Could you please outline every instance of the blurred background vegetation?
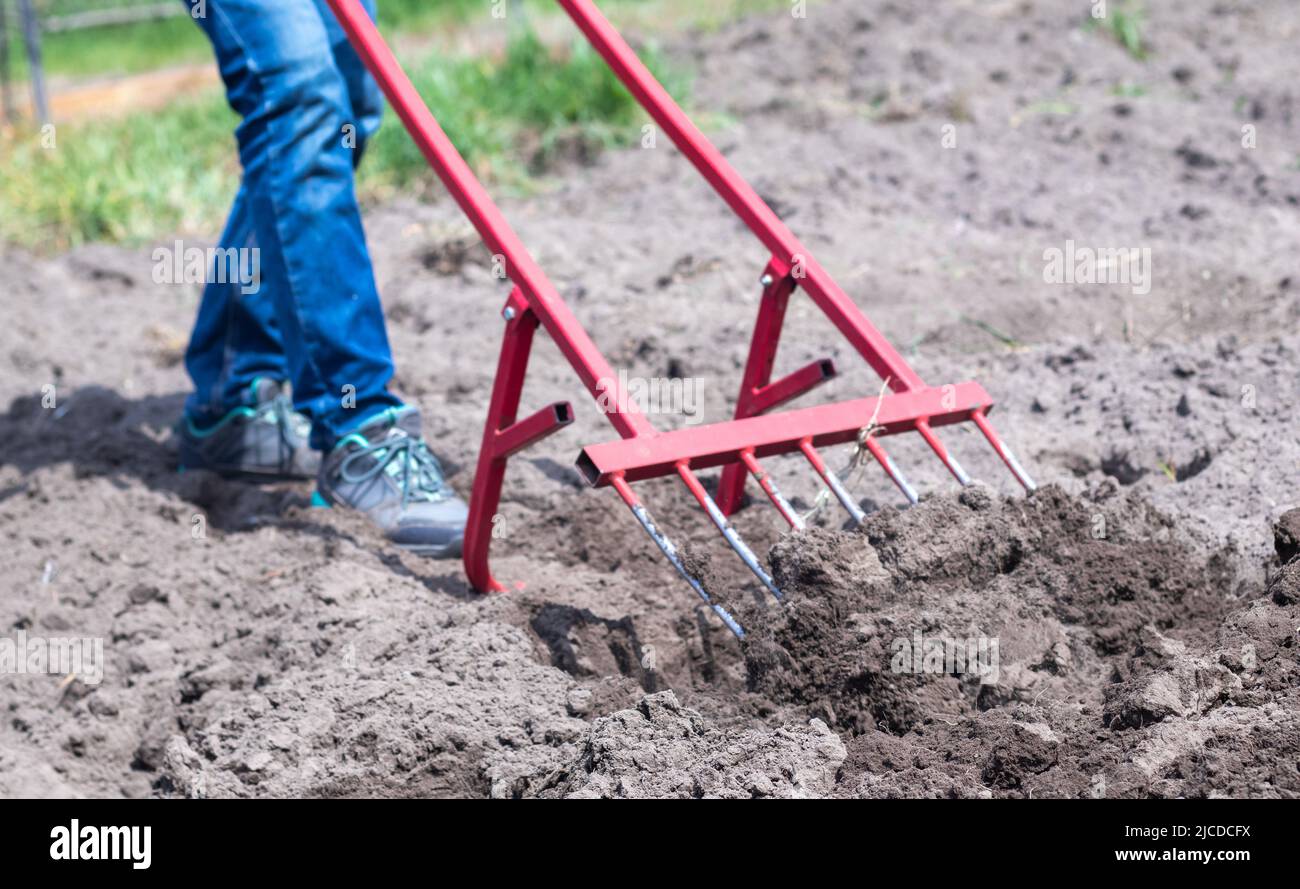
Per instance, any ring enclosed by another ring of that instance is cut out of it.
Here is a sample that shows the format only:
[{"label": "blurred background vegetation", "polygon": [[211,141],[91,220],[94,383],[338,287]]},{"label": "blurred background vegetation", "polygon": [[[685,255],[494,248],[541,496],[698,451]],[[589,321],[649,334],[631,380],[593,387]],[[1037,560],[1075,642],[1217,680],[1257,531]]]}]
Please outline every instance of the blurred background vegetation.
[{"label": "blurred background vegetation", "polygon": [[[240,176],[233,133],[237,120],[225,103],[206,38],[176,0],[180,15],[130,23],[43,32],[44,65],[54,104],[54,130],[44,132],[29,117],[0,126],[0,240],[45,252],[93,241],[144,244],[175,235],[216,236]],[[492,0],[379,0],[379,25],[445,129],[470,164],[499,191],[526,192],[541,186],[557,158],[635,142],[646,117],[551,0],[511,0],[505,21],[491,17]],[[689,74],[666,63],[653,41],[683,28],[712,28],[752,10],[785,7],[786,0],[606,0],[600,4],[616,22],[651,38],[641,55],[679,101],[688,102]],[[391,112],[364,160],[358,182],[363,201],[381,200],[399,191],[426,196],[436,191],[436,180]],[[154,0],[36,0],[49,29],[89,12],[158,4]],[[26,111],[27,69],[12,3],[7,2],[12,90]]]}]

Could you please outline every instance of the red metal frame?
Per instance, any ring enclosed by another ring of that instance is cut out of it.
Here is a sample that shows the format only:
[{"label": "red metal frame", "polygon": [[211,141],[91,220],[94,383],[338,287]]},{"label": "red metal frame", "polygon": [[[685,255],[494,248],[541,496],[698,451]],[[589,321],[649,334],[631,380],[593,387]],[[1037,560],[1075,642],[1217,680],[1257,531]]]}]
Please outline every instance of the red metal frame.
[{"label": "red metal frame", "polygon": [[[774,383],[771,379],[788,301],[796,288],[789,265],[774,258],[770,261],[760,280],[764,287],[734,415],[737,420],[765,413],[803,394],[822,382],[835,376],[837,371],[831,359],[815,361]],[[718,501],[723,513],[729,515],[738,508],[743,497],[747,467],[740,464],[730,464],[724,468],[719,482]]]},{"label": "red metal frame", "polygon": [[[744,633],[687,571],[629,486],[630,482],[676,473],[716,523],[729,544],[779,599],[780,592],[725,518],[741,501],[747,471],[757,477],[761,486],[794,528],[803,526],[757,462],[758,457],[801,451],[854,517],[862,515],[814,448],[853,441],[874,420],[875,432],[862,443],[912,501],[916,496],[873,437],[917,430],[960,482],[968,477],[933,433],[933,428],[972,419],[1019,480],[1032,490],[1032,483],[993,431],[985,416],[994,403],[978,383],[929,388],[741,176],[694,125],[590,0],[557,0],[633,95],[772,254],[761,279],[764,289],[733,421],[659,433],[621,388],[618,377],[505,220],[429,111],[357,0],[328,0],[356,49],[424,155],[494,254],[501,256],[513,287],[503,311],[506,328],[472,493],[463,560],[470,583],[479,591],[502,590],[488,568],[491,532],[509,456],[573,421],[569,403],[555,403],[519,422],[516,418],[533,335],[539,326],[550,335],[623,440],[583,448],[577,465],[592,486],[612,485],[677,569],[738,636]],[[771,379],[787,302],[797,287],[805,292],[888,385],[892,394],[763,416],[836,374],[829,359],[818,360],[780,379]],[[709,497],[693,470],[723,465],[718,502]]]}]

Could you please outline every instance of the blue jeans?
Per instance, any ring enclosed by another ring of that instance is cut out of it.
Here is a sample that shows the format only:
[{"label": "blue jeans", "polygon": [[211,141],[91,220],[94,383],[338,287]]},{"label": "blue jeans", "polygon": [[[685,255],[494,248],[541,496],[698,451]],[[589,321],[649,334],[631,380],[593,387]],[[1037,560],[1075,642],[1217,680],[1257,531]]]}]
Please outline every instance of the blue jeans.
[{"label": "blue jeans", "polygon": [[[354,189],[354,167],[382,116],[382,96],[323,0],[206,0],[206,15],[198,20],[213,45],[230,106],[243,118],[235,133],[244,175],[219,247],[259,249],[260,282],[254,287],[213,274],[205,288],[185,360],[195,388],[185,407],[194,422],[205,426],[239,405],[251,382],[260,375],[292,383],[294,406],[312,420],[311,446],[326,451],[344,434],[401,401],[386,390],[394,367]],[[373,17],[374,0],[366,4]]]}]

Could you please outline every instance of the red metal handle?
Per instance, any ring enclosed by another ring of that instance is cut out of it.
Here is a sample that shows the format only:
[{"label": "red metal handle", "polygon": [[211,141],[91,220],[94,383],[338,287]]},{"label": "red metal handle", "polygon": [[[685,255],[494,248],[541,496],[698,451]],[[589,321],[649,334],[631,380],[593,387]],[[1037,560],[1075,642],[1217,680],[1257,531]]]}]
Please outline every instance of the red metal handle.
[{"label": "red metal handle", "polygon": [[610,420],[622,437],[657,434],[633,400],[620,395],[618,380],[605,359],[506,220],[436,120],[358,0],[327,0],[356,51],[380,86],[419,149],[493,253],[505,257],[506,272],[594,398],[606,393],[611,402],[627,408],[609,414]]}]

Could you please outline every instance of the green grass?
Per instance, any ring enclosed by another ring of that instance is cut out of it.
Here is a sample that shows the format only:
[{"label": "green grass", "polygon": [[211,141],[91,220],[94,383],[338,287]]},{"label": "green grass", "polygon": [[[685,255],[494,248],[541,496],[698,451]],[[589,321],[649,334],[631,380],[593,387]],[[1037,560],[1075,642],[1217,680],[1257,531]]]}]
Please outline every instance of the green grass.
[{"label": "green grass", "polygon": [[170,106],[162,112],[134,115],[118,120],[58,128],[53,148],[46,148],[39,133],[26,131],[0,142],[6,176],[0,180],[0,238],[34,248],[57,249],[92,241],[138,243],[167,231],[211,231],[221,212],[217,208],[231,200],[238,173],[233,135],[235,116],[217,96]]},{"label": "green grass", "polygon": [[[211,47],[199,27],[184,14],[170,18],[74,31],[45,33],[41,39],[47,77],[68,79],[135,74],[181,64],[211,61]],[[423,32],[441,26],[488,18],[493,0],[378,0],[379,26],[386,37]],[[620,8],[662,9],[689,23],[710,30],[747,13],[787,8],[789,0],[712,0],[698,5],[686,0],[607,0],[601,6],[617,19]],[[26,52],[18,32],[16,20],[11,11],[11,62],[14,79],[24,83],[27,76]],[[527,17],[563,15],[554,0],[519,0]],[[77,3],[62,4],[60,12],[77,11]],[[516,0],[502,0],[514,14]]]},{"label": "green grass", "polygon": [[[378,22],[382,30],[391,31],[415,29],[425,25],[444,23],[450,20],[464,20],[489,8],[490,0],[378,0]],[[512,0],[502,0],[508,4]],[[554,0],[546,0],[552,4]]]},{"label": "green grass", "polygon": [[1114,96],[1125,98],[1140,98],[1146,96],[1148,91],[1144,85],[1125,81],[1117,83],[1113,86],[1111,91]]},{"label": "green grass", "polygon": [[[46,251],[92,241],[144,244],[176,233],[211,235],[219,230],[240,176],[232,133],[237,120],[216,93],[158,111],[58,128],[54,149],[43,147],[39,133],[27,131],[0,142],[0,239]],[[460,151],[475,168],[496,183],[524,189],[557,152],[629,144],[640,138],[644,114],[585,43],[557,57],[527,30],[516,34],[503,58],[493,60],[435,57],[413,67],[412,79]],[[435,178],[391,111],[363,162],[359,182],[363,198],[384,197],[395,189],[432,190]],[[681,98],[683,79],[669,75],[666,84]],[[663,69],[651,53],[647,61],[653,69]]]},{"label": "green grass", "polygon": [[[46,33],[41,38],[44,67],[49,78],[79,78],[136,73],[183,63],[204,61],[211,58],[211,48],[201,30],[185,16],[77,31]],[[11,43],[11,55],[16,79],[22,81],[27,78],[26,50],[16,34]]]},{"label": "green grass", "polygon": [[1135,59],[1144,60],[1147,54],[1145,44],[1142,36],[1143,14],[1140,7],[1114,9],[1110,16],[1111,30],[1114,37],[1129,53]]},{"label": "green grass", "polygon": [[[135,74],[181,64],[211,61],[212,50],[203,32],[188,16],[182,14],[173,17],[134,23],[44,34],[41,39],[45,69],[49,77],[79,78]],[[464,20],[487,9],[488,0],[379,0],[379,25],[387,34]],[[11,42],[11,60],[15,79],[25,81],[27,74],[26,51],[15,26]]]},{"label": "green grass", "polygon": [[1100,22],[1096,19],[1089,19],[1089,29],[1096,28],[1100,24],[1109,32],[1112,38],[1134,58],[1142,62],[1148,57],[1148,49],[1143,37],[1145,14],[1141,4],[1128,2],[1121,3],[1116,0]]},{"label": "green grass", "polygon": [[[514,37],[504,58],[497,60],[465,60],[452,64],[435,57],[410,72],[414,83],[454,143],[479,174],[514,187],[526,187],[532,175],[548,167],[558,153],[587,151],[630,144],[639,138],[647,118],[593,50],[579,42],[559,60],[528,30]],[[361,173],[362,190],[372,191],[434,180],[417,148],[396,120],[390,118],[377,135]],[[653,51],[646,56],[647,63],[679,99],[684,90],[683,78],[664,72]]]}]

